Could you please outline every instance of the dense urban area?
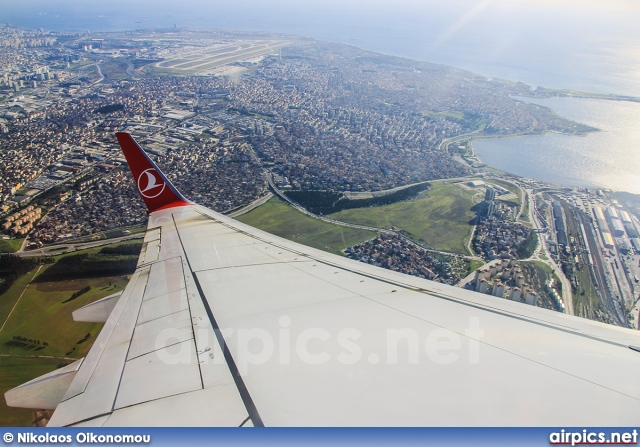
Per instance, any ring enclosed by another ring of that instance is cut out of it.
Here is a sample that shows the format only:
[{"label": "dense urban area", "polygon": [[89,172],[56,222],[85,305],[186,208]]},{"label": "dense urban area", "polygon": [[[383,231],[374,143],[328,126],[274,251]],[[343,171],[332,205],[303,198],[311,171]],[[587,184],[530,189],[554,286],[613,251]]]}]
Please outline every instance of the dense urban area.
[{"label": "dense urban area", "polygon": [[625,326],[637,327],[640,262],[638,203],[609,191],[567,188],[489,171],[475,158],[470,141],[475,137],[496,137],[553,132],[581,135],[596,129],[560,118],[548,109],[512,97],[549,95],[549,90],[535,90],[522,83],[489,78],[458,69],[367,52],[348,45],[326,43],[289,36],[172,29],[96,35],[29,31],[1,26],[0,39],[0,205],[3,239],[21,241],[20,253],[74,240],[126,234],[146,225],[144,207],[113,135],[117,131],[131,132],[186,197],[219,212],[233,212],[271,192],[294,204],[286,191],[329,191],[344,199],[352,194],[376,193],[421,182],[446,179],[476,196],[467,254],[443,253],[400,231],[378,228],[376,237],[344,249],[348,258],[533,305]]}]

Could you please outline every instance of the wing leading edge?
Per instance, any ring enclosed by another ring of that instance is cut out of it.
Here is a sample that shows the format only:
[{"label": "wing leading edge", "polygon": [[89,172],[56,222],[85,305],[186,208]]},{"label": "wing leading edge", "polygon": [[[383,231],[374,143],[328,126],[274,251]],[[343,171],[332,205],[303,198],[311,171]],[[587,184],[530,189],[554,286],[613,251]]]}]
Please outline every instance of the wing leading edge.
[{"label": "wing leading edge", "polygon": [[127,133],[117,135],[150,213],[148,228],[136,272],[118,300],[91,351],[81,363],[55,411],[49,425],[153,425],[310,426],[314,425],[455,426],[503,425],[568,426],[637,425],[640,421],[639,353],[629,347],[640,346],[640,335],[633,331],[560,314],[373,267],[284,240],[187,201]]}]

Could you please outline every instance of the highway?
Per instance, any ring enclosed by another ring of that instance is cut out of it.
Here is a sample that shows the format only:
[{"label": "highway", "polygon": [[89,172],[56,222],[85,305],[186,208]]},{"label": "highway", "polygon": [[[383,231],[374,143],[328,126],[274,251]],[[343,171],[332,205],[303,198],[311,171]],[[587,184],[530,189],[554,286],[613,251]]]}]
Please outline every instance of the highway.
[{"label": "highway", "polygon": [[[589,218],[581,212],[575,212],[575,219],[584,225],[587,239],[584,244],[591,254],[595,265],[590,266],[591,274],[598,284],[597,291],[599,300],[607,311],[617,323],[623,326],[627,325],[626,311],[624,303],[616,299],[616,294],[611,290],[618,287],[607,274],[607,267],[604,262],[594,230]],[[229,212],[230,217],[234,217],[252,210],[268,201],[274,194],[307,216],[337,225],[381,233],[394,234],[407,240],[426,250],[436,253],[472,260],[483,260],[477,256],[465,256],[439,251],[423,245],[394,230],[350,223],[336,220],[328,217],[312,213],[291,199],[277,187],[270,172],[267,176],[269,186],[272,192],[239,209]],[[98,247],[124,241],[143,238],[145,234],[141,233],[115,238],[79,243],[62,243],[28,251],[21,251],[16,254],[20,256],[42,256],[63,254],[85,249]],[[539,232],[539,243],[532,256],[524,261],[537,261],[545,263],[553,270],[562,283],[562,297],[565,307],[565,312],[570,315],[575,315],[570,283],[560,268],[549,256],[544,233]],[[523,200],[528,200],[529,208],[529,218],[535,230],[545,230],[547,226],[536,208],[536,192],[532,189],[525,189],[516,184],[522,193]],[[474,278],[473,273],[459,282],[458,286],[463,286]],[[517,218],[522,219],[523,205]],[[640,303],[630,303],[630,307]]]},{"label": "highway", "polygon": [[64,243],[52,245],[28,251],[23,251],[15,253],[16,255],[25,257],[34,256],[47,256],[64,254],[86,249],[98,247],[124,241],[144,238],[145,233],[138,233],[116,238],[104,239],[83,243]]},{"label": "highway", "polygon": [[268,194],[255,200],[249,204],[240,208],[235,210],[228,213],[223,213],[230,217],[234,218],[241,215],[246,213],[260,206],[265,203],[273,197],[273,193],[269,192]]},{"label": "highway", "polygon": [[[268,175],[268,180],[271,190],[279,197],[306,215],[331,223],[348,227],[368,230],[385,233],[392,233],[404,238],[422,248],[429,251],[439,253],[450,256],[457,256],[469,260],[482,260],[482,258],[475,256],[468,256],[454,255],[451,253],[438,251],[422,245],[412,240],[399,232],[392,230],[348,223],[313,214],[284,194],[275,184],[271,175]],[[544,239],[544,235],[540,233],[539,242],[533,255],[529,258],[521,261],[538,261],[544,263],[549,266],[560,280],[562,284],[562,298],[565,308],[565,313],[571,315],[575,315],[571,290],[571,285],[559,266],[545,254],[546,259],[541,256],[548,252]],[[541,224],[538,218],[535,203],[535,196],[531,190],[526,190],[520,189],[523,193],[523,198],[529,200],[529,208],[530,218],[535,229],[546,228],[546,226]],[[474,278],[475,272],[460,280],[456,286],[463,287]],[[521,210],[525,207],[521,205]]]},{"label": "highway", "polygon": [[404,239],[429,252],[471,260],[481,260],[481,258],[474,256],[465,256],[443,251],[436,250],[430,247],[425,246],[415,241],[398,231],[387,229],[350,223],[333,219],[312,213],[296,202],[291,199],[278,188],[275,184],[271,173],[267,174],[269,186],[274,193],[277,196],[288,203],[299,211],[308,216],[317,219],[333,224],[351,228],[367,230],[380,233],[393,234]]},{"label": "highway", "polygon": [[[518,187],[522,193],[523,201],[528,199],[529,217],[534,230],[538,230],[538,243],[534,252],[531,257],[522,261],[536,261],[541,262],[549,266],[560,280],[562,287],[562,300],[565,307],[565,313],[569,315],[575,315],[571,285],[561,268],[554,262],[550,255],[546,242],[545,234],[541,230],[547,229],[547,225],[541,221],[539,213],[536,207],[535,201],[536,193],[531,189],[525,189],[512,182],[508,182]],[[522,212],[524,209],[524,201],[517,216],[519,220],[522,216]]]}]

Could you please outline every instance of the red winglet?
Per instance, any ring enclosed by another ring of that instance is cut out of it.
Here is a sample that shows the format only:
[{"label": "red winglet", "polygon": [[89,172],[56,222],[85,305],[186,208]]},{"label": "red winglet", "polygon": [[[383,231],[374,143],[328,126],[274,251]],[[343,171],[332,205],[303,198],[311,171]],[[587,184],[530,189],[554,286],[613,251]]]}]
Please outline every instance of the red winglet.
[{"label": "red winglet", "polygon": [[141,195],[149,211],[152,212],[168,208],[191,205],[192,203],[185,199],[182,195],[171,183],[162,172],[132,137],[129,133],[119,132],[116,136],[127,161]]}]

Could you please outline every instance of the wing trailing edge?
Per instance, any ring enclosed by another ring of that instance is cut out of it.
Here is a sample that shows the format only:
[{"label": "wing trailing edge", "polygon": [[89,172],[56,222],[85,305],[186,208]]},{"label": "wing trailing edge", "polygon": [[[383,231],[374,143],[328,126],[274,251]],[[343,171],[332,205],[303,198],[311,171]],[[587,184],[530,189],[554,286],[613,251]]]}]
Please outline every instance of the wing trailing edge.
[{"label": "wing trailing edge", "polygon": [[118,132],[116,136],[130,168],[139,191],[150,213],[156,211],[169,208],[192,205],[174,186],[163,173],[138,144],[129,133],[123,132]]}]

